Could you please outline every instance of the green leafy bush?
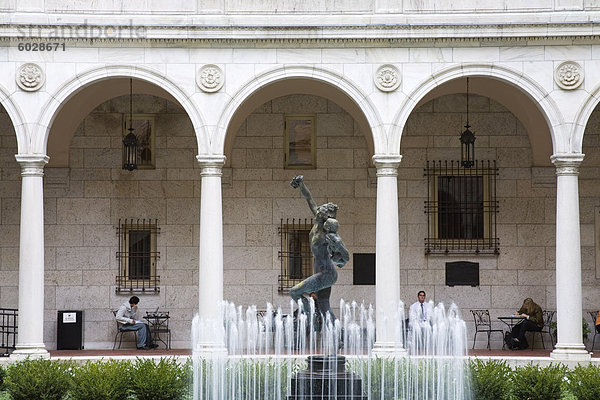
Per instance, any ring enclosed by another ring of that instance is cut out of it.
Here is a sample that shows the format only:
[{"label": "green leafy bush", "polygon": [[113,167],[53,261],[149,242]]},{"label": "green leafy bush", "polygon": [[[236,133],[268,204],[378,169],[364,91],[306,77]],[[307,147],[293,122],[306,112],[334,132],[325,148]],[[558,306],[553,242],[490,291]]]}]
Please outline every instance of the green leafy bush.
[{"label": "green leafy bush", "polygon": [[277,399],[279,394],[284,397],[287,393],[287,385],[289,377],[300,370],[308,368],[306,363],[300,364],[284,360],[277,361],[271,360],[249,359],[231,359],[220,361],[201,359],[195,367],[199,376],[198,389],[200,398],[212,398],[211,392],[215,378],[215,374],[221,375],[220,383],[228,399],[250,399],[272,400]]},{"label": "green leafy bush", "polygon": [[559,400],[562,395],[562,390],[561,386],[566,374],[566,367],[560,364],[553,364],[542,368],[537,365],[530,364],[522,367],[518,367],[511,373],[512,389],[512,395],[515,400]]},{"label": "green leafy bush", "polygon": [[472,381],[473,400],[503,400],[509,398],[510,390],[510,385],[509,378],[511,370],[505,361],[490,360],[486,362],[476,359],[469,363]]},{"label": "green leafy bush", "polygon": [[152,359],[138,359],[133,368],[132,379],[132,389],[136,399],[143,400],[173,400],[182,398],[185,394],[188,388],[190,370],[189,365],[181,365],[174,359],[161,358],[157,363]]},{"label": "green leafy bush", "polygon": [[579,365],[569,372],[567,376],[568,379],[566,385],[569,391],[579,400],[588,400],[592,399],[595,400],[600,399],[600,367],[590,364],[584,367]]},{"label": "green leafy bush", "polygon": [[6,388],[13,400],[60,400],[68,391],[71,385],[73,364],[69,362],[52,361],[45,359],[28,360],[30,359],[18,362],[8,367],[5,382]]},{"label": "green leafy bush", "polygon": [[[396,379],[396,377],[405,375],[407,368],[406,360],[398,358],[381,358],[377,357],[371,361],[369,366],[369,361],[359,359],[348,362],[347,370],[348,369],[362,377],[363,392],[370,391],[370,395],[372,399],[394,399],[399,397],[398,395],[405,392],[405,379]],[[421,383],[424,378],[422,369],[418,369],[417,378]]]},{"label": "green leafy bush", "polygon": [[[269,360],[268,362],[256,361],[241,360],[237,361],[229,362],[226,367],[227,382],[237,382],[239,386],[238,391],[239,398],[259,398],[269,400],[278,398],[287,394],[287,389],[288,375],[288,363]],[[289,372],[293,374],[292,371],[295,365],[291,365]]]},{"label": "green leafy bush", "polygon": [[127,398],[132,386],[132,367],[130,362],[126,361],[111,360],[107,361],[102,360],[95,362],[90,362],[73,370],[73,379],[72,388],[70,393],[72,400],[121,400]]},{"label": "green leafy bush", "polygon": [[0,392],[1,392],[5,389],[4,384],[5,377],[6,375],[6,371],[4,367],[0,366]]},{"label": "green leafy bush", "polygon": [[[582,317],[582,337],[583,341],[589,340],[588,339],[589,333],[591,333],[590,328],[584,317]],[[551,323],[551,328],[552,334],[556,339],[557,337],[557,322],[555,321]]]}]

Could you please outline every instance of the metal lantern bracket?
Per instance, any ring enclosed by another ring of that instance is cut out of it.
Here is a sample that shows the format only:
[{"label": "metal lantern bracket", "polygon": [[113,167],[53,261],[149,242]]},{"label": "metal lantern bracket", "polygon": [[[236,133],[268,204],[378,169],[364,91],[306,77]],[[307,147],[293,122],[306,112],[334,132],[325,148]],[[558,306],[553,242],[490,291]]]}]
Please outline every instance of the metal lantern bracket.
[{"label": "metal lantern bracket", "polygon": [[132,78],[130,78],[129,108],[129,124],[128,133],[123,140],[123,169],[130,171],[137,169],[138,140],[134,132],[132,114]]},{"label": "metal lantern bracket", "polygon": [[466,81],[467,94],[466,97],[466,120],[465,131],[461,134],[460,138],[461,146],[461,166],[465,168],[470,168],[474,165],[475,159],[474,153],[475,149],[474,143],[476,138],[473,132],[468,128],[472,127],[469,124],[469,79],[467,76]]}]

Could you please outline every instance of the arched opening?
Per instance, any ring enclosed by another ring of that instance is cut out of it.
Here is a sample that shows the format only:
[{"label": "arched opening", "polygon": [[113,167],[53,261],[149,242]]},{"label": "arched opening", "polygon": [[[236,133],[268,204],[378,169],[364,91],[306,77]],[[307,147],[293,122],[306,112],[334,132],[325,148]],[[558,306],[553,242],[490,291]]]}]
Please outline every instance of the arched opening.
[{"label": "arched opening", "polygon": [[341,90],[330,84],[322,81],[306,78],[292,77],[271,83],[261,88],[251,95],[246,98],[236,110],[229,123],[227,130],[225,141],[225,155],[230,159],[232,144],[235,137],[239,129],[246,117],[258,107],[273,98],[291,95],[311,95],[318,96],[331,101],[343,109],[352,116],[364,134],[370,154],[373,154],[374,145],[369,122],[366,117],[360,106]]},{"label": "arched opening", "polygon": [[[197,303],[198,289],[197,273],[200,194],[200,177],[196,159],[198,149],[196,131],[186,108],[165,90],[150,82],[134,78],[132,84],[131,111],[134,117],[147,122],[145,134],[152,142],[151,153],[146,154],[151,163],[132,171],[123,169],[122,148],[130,113],[129,77],[116,77],[92,82],[65,99],[49,128],[48,151],[55,163],[44,171],[46,277],[46,313],[56,316],[56,309],[68,308],[73,298],[81,299],[80,308],[100,310],[86,313],[85,337],[93,346],[110,347],[115,336],[114,310],[135,294],[140,297],[140,308],[144,310],[160,308],[175,314],[192,314]],[[179,318],[171,327],[173,346],[188,346],[191,317]],[[55,321],[45,321],[45,332],[52,332]],[[53,346],[54,336],[49,336],[49,347]]]},{"label": "arched opening", "polygon": [[[600,193],[600,103],[596,103],[586,122],[584,131],[581,151],[585,155],[579,171],[579,201],[581,234],[582,274],[583,316],[593,327],[595,322],[585,310],[595,310],[600,298],[597,288],[600,281],[600,204],[598,200]],[[589,334],[590,339],[594,336]]]},{"label": "arched opening", "polygon": [[2,258],[0,262],[3,271],[11,271],[0,284],[0,291],[3,295],[2,308],[16,309],[18,305],[18,293],[19,243],[21,182],[20,167],[14,158],[18,151],[17,138],[13,121],[6,108],[0,104],[0,187],[3,187],[0,191],[0,254]]},{"label": "arched opening", "polygon": [[[551,166],[550,157],[553,153],[552,137],[548,123],[535,101],[522,90],[504,81],[490,77],[472,76],[469,80],[470,93],[491,99],[503,106],[514,115],[523,126],[528,136],[532,153],[532,161],[534,166]],[[420,100],[415,109],[435,98],[452,94],[466,94],[466,77],[448,81],[436,87]],[[458,104],[466,107],[466,101],[462,101]],[[510,142],[506,142],[506,146],[512,146]],[[456,128],[462,131],[462,126]]]},{"label": "arched opening", "polygon": [[[290,287],[311,275],[313,271],[309,245],[302,235],[308,235],[312,215],[305,201],[297,190],[290,186],[290,180],[297,175],[303,175],[315,201],[320,204],[331,201],[338,205],[339,232],[347,246],[357,253],[373,254],[375,250],[375,215],[376,197],[375,174],[371,164],[373,142],[370,126],[364,112],[347,94],[327,83],[307,78],[290,78],[268,84],[251,95],[235,111],[227,130],[226,153],[228,160],[223,176],[224,254],[224,298],[238,304],[256,304],[263,308],[267,302],[288,307]],[[308,129],[314,130],[315,165],[294,165],[286,160],[286,141],[291,141],[290,120],[296,117],[312,120]],[[374,303],[374,284],[353,286],[354,266],[352,259],[344,268],[338,270],[339,278],[332,291],[331,304],[336,308],[340,298],[361,298],[368,302]]]},{"label": "arched opening", "polygon": [[[97,81],[78,91],[60,106],[59,110],[50,128],[47,146],[47,155],[51,158],[47,167],[67,167],[69,163],[69,147],[77,128],[83,119],[101,104],[113,98],[129,95],[129,78],[117,77]],[[153,83],[138,79],[133,79],[133,95],[149,95],[165,99],[175,104],[179,103],[166,91]],[[122,108],[117,111],[123,113],[128,112],[127,108]],[[139,112],[139,106],[136,101],[136,107]]]},{"label": "arched opening", "polygon": [[[497,170],[479,167],[465,168],[460,165],[461,149],[460,137],[466,122],[466,78],[462,76],[441,83],[422,95],[408,117],[402,134],[400,150],[403,157],[399,170],[400,187],[406,188],[399,201],[401,268],[408,278],[400,293],[415,293],[419,288],[438,298],[489,310],[492,316],[501,315],[505,309],[518,309],[524,298],[531,297],[546,310],[555,310],[555,283],[554,276],[556,175],[550,160],[553,150],[551,126],[536,102],[522,90],[496,77],[470,76],[469,81],[469,122],[475,135],[475,159],[496,163]],[[477,287],[446,285],[446,265],[457,261],[477,264],[479,280]],[[487,253],[480,245],[492,223],[495,227],[491,239],[497,241]],[[440,251],[427,251],[428,243],[443,243]],[[433,160],[441,162],[437,171],[430,167]]]}]

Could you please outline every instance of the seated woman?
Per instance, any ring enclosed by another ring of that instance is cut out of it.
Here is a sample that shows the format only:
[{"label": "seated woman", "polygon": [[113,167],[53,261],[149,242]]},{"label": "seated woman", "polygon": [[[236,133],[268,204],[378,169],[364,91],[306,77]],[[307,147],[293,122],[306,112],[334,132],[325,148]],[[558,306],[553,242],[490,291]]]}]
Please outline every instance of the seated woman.
[{"label": "seated woman", "polygon": [[544,325],[542,309],[530,298],[526,298],[521,307],[514,315],[519,315],[525,318],[512,329],[513,345],[513,349],[524,349],[528,348],[528,343],[524,333],[527,331],[541,331]]}]

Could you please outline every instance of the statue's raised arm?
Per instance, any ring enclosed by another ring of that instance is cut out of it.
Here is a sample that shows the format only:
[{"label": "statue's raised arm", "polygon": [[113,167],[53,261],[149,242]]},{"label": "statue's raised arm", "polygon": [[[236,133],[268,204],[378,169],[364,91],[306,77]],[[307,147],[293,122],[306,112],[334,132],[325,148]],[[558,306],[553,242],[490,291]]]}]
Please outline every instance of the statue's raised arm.
[{"label": "statue's raised arm", "polygon": [[331,309],[330,302],[331,287],[337,280],[337,274],[336,267],[343,267],[349,260],[349,253],[338,233],[339,223],[335,218],[338,208],[336,204],[330,202],[317,206],[304,182],[302,176],[295,176],[290,183],[293,188],[299,188],[303,196],[307,201],[314,216],[314,223],[308,237],[313,258],[313,274],[291,288],[290,295],[295,302],[302,301],[302,307],[305,312],[310,309],[307,297],[310,293],[315,293],[317,300],[317,308],[323,316],[330,315],[332,322],[336,318]]},{"label": "statue's raised arm", "polygon": [[289,184],[294,188],[299,188],[302,195],[307,201],[312,213],[316,216],[317,212],[317,206],[313,199],[311,194],[309,190],[306,186],[303,181],[303,176],[295,176]]}]

